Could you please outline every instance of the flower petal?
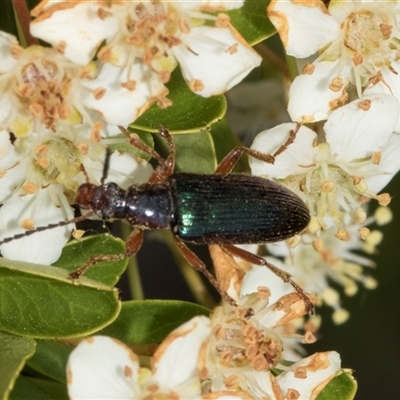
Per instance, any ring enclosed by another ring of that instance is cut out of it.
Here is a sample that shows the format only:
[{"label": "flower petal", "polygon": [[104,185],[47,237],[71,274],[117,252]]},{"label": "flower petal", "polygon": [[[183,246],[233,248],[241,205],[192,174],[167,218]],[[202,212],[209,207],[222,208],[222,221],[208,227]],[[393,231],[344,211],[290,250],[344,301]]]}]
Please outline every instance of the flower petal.
[{"label": "flower petal", "polygon": [[241,386],[243,386],[252,394],[253,398],[262,399],[278,400],[283,399],[283,395],[281,390],[273,374],[269,371],[260,371],[250,370],[252,371],[247,371],[239,375],[239,378],[245,378],[245,382],[243,382]]},{"label": "flower petal", "polygon": [[2,203],[11,196],[16,188],[23,182],[26,177],[26,171],[27,169],[26,160],[23,155],[19,154],[11,142],[9,133],[6,130],[0,131],[0,204]]},{"label": "flower petal", "polygon": [[0,31],[0,58],[1,56],[0,73],[2,74],[7,72],[11,70],[17,63],[16,58],[12,54],[12,46],[18,45],[18,41],[14,36],[9,34],[5,32]]},{"label": "flower petal", "polygon": [[179,7],[188,11],[198,10],[211,12],[214,11],[225,11],[239,8],[243,6],[244,0],[231,1],[223,0],[193,0],[189,2],[185,1],[179,2]]},{"label": "flower petal", "polygon": [[[294,174],[301,173],[305,173],[307,166],[314,163],[314,159],[313,144],[316,138],[316,133],[305,126],[301,126],[296,135],[294,142],[289,145],[282,153],[277,156],[274,164],[269,164],[251,157],[249,159],[249,164],[253,175],[271,178],[282,179]],[[296,124],[292,123],[285,123],[268,130],[259,133],[254,140],[251,148],[260,152],[267,154],[273,154],[285,143],[289,136],[291,131],[296,130]]]},{"label": "flower petal", "polygon": [[[371,87],[367,87],[363,92],[364,96],[371,96],[375,94],[383,93],[395,96],[400,102],[400,79],[398,74],[400,73],[400,61],[391,61],[390,68],[383,67],[380,71],[382,75],[382,79],[378,83]],[[400,116],[394,130],[400,134]]]},{"label": "flower petal", "polygon": [[278,376],[277,379],[286,399],[289,390],[296,390],[298,399],[315,399],[327,383],[339,373],[341,361],[338,353],[331,351],[332,352],[316,353],[292,365],[289,371],[283,373]]},{"label": "flower petal", "polygon": [[[211,334],[210,320],[206,317],[200,316],[194,318],[181,326],[169,334],[156,351],[153,358],[153,376],[163,390],[173,390],[186,381],[190,380],[198,376],[198,367],[199,353],[204,341]],[[200,385],[196,389],[200,394]]]},{"label": "flower petal", "polygon": [[381,172],[380,174],[369,176],[368,175],[364,178],[366,183],[371,191],[378,193],[388,184],[393,177],[400,169],[400,135],[393,133],[390,138],[389,141],[382,151],[382,158],[380,163],[378,167]]},{"label": "flower petal", "polygon": [[[241,287],[240,294],[242,296],[253,293],[257,293],[257,288],[264,286],[269,288],[273,288],[271,291],[271,295],[268,299],[271,305],[284,295],[293,292],[292,286],[284,282],[281,278],[274,274],[266,268],[261,266],[253,265],[251,270],[247,271]],[[285,270],[283,263],[278,259],[271,257],[266,257],[266,260],[273,265],[277,267]]]},{"label": "flower petal", "polygon": [[[108,123],[124,126],[128,125],[137,118],[153,103],[161,96],[166,95],[167,91],[160,79],[159,75],[154,73],[145,65],[138,62],[130,68],[120,68],[108,63],[103,66],[99,75],[96,79],[85,83],[86,87],[94,91],[86,95],[84,100],[85,104],[100,113]],[[127,81],[135,82],[133,89],[125,88]],[[99,90],[105,90],[103,96],[96,96]]]},{"label": "flower petal", "polygon": [[[46,188],[40,189],[35,193],[22,196],[15,194],[0,208],[0,240],[18,234],[26,232],[21,225],[25,220],[32,220],[32,224],[36,227],[45,226],[51,223],[55,223],[73,218],[73,211],[69,205],[65,206],[66,200],[61,187],[54,184]],[[61,253],[63,247],[70,237],[74,224],[42,231],[1,245],[1,253],[6,258],[40,264],[50,265],[58,259]],[[55,205],[54,200],[55,196],[59,204]]]},{"label": "flower petal", "polygon": [[224,28],[202,26],[191,29],[190,33],[185,35],[181,35],[181,39],[185,45],[174,46],[171,50],[175,57],[177,58],[182,69],[182,73],[190,88],[196,93],[204,97],[207,97],[223,93],[241,81],[251,70],[259,65],[261,61],[261,57],[247,44],[237,31],[232,27]]},{"label": "flower petal", "polygon": [[96,336],[91,338],[85,339],[73,350],[69,358],[67,367],[68,391],[71,400],[80,399],[103,399],[108,400],[112,399],[125,400],[138,398],[139,393],[135,389],[135,383],[138,377],[139,367],[137,356],[133,353],[122,343],[112,338],[101,336]]},{"label": "flower petal", "polygon": [[299,293],[295,292],[291,292],[282,296],[274,303],[268,306],[269,311],[259,318],[259,320],[263,325],[272,329],[278,327],[283,326],[290,323],[295,320],[304,316],[308,312],[303,297]]},{"label": "flower petal", "polygon": [[333,110],[345,103],[347,96],[346,91],[350,75],[350,66],[346,65],[339,71],[340,59],[334,61],[324,61],[318,62],[303,68],[304,73],[296,77],[290,88],[289,95],[288,111],[293,121],[304,123],[308,123],[326,119]]},{"label": "flower petal", "polygon": [[[246,400],[253,399],[253,397],[249,397],[248,393],[244,391],[231,391],[233,392],[227,391],[221,391],[217,392],[212,392],[207,395],[202,395],[202,400]],[[273,399],[271,398],[271,400],[275,400]]]},{"label": "flower petal", "polygon": [[10,128],[7,124],[12,113],[14,108],[9,96],[2,95],[0,98],[0,126]]},{"label": "flower petal", "polygon": [[107,8],[100,7],[98,2],[79,1],[75,2],[67,2],[70,4],[56,4],[52,7],[48,8],[34,20],[31,22],[30,29],[31,34],[36,37],[46,41],[56,47],[62,47],[64,55],[70,60],[81,65],[86,65],[93,57],[98,47],[102,41],[111,37],[116,33],[119,28],[119,21],[115,18],[111,17]]},{"label": "flower petal", "polygon": [[373,152],[377,152],[381,151],[388,141],[392,134],[399,117],[400,108],[397,99],[393,96],[383,94],[379,95],[372,95],[359,100],[356,100],[334,111],[329,118],[324,127],[326,134],[326,139],[330,146],[332,154],[337,154],[339,161],[350,161],[371,156]]},{"label": "flower petal", "polygon": [[305,58],[315,53],[327,44],[339,37],[340,33],[340,29],[339,25],[334,18],[330,16],[323,2],[321,1],[304,1],[272,0],[267,10],[268,15],[278,32],[288,54],[298,58]]},{"label": "flower petal", "polygon": [[[122,188],[125,189],[134,184],[139,184],[147,182],[153,171],[151,164],[141,159],[137,158],[132,154],[115,151],[111,156],[109,165],[110,165],[107,177],[107,181],[114,182]],[[91,158],[89,157],[84,160],[84,164],[86,171],[90,171],[90,182],[100,184],[101,178],[103,177],[104,161],[105,153],[104,156],[100,154],[101,161],[94,161],[95,157]]]}]

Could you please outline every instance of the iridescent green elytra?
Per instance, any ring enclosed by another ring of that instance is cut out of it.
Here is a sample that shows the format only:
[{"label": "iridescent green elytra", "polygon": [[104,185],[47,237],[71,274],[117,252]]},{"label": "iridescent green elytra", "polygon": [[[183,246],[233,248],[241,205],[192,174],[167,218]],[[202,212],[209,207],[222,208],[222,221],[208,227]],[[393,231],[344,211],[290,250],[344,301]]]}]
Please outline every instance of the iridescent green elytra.
[{"label": "iridescent green elytra", "polygon": [[196,243],[219,244],[243,244],[282,241],[289,238],[300,232],[308,225],[310,218],[308,209],[299,197],[284,187],[272,181],[258,177],[240,174],[227,174],[204,175],[181,173],[174,174],[168,179],[171,193],[174,212],[174,218],[171,226],[175,234],[183,240]]}]

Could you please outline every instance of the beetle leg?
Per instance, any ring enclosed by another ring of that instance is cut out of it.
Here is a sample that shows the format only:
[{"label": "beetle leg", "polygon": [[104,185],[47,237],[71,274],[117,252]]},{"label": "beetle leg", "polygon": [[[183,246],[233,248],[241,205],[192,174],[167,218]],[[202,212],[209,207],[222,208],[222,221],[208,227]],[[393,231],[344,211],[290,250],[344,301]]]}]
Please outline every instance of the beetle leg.
[{"label": "beetle leg", "polygon": [[215,288],[219,293],[224,300],[234,307],[238,306],[236,302],[224,291],[216,279],[207,269],[205,264],[198,258],[196,254],[191,251],[183,241],[176,236],[174,236],[174,239],[178,248],[186,260],[191,266],[204,275]]},{"label": "beetle leg", "polygon": [[280,147],[273,155],[274,159],[275,158],[286,150],[294,141],[298,132],[300,129],[302,125],[299,123],[297,123],[295,129],[290,131],[289,134],[289,136],[285,143],[282,145]]},{"label": "beetle leg", "polygon": [[126,249],[125,254],[126,258],[129,258],[133,256],[138,252],[142,245],[143,239],[143,231],[138,229],[134,229],[130,234],[126,240]]},{"label": "beetle leg", "polygon": [[300,286],[291,279],[291,275],[287,272],[273,265],[268,262],[263,258],[257,255],[240,248],[236,247],[232,245],[220,245],[220,247],[230,255],[241,259],[250,263],[266,267],[285,282],[291,284],[294,289],[298,292],[303,299],[306,305],[307,310],[312,316],[314,313],[314,306],[310,299],[303,290]]},{"label": "beetle leg", "polygon": [[243,146],[232,149],[223,159],[216,168],[215,173],[223,174],[227,174],[231,172],[238,161],[243,154],[253,157],[259,160],[264,161],[273,165],[276,157],[282,153],[287,149],[289,145],[293,143],[298,132],[302,124],[297,124],[296,128],[290,131],[289,136],[285,143],[273,154],[266,154]]},{"label": "beetle leg", "polygon": [[165,159],[160,156],[156,151],[148,146],[139,139],[138,135],[130,132],[126,129],[119,125],[119,128],[128,138],[129,143],[133,146],[154,158],[158,162],[158,166],[150,177],[148,181],[149,183],[153,183],[164,182],[173,172],[175,165],[175,149],[171,134],[170,135],[169,131],[162,126],[159,127],[159,134],[166,140],[168,145],[169,151],[168,157]]},{"label": "beetle leg", "polygon": [[119,254],[97,255],[91,256],[85,264],[76,270],[71,272],[69,275],[69,279],[73,280],[73,281],[78,279],[93,265],[98,263],[102,261],[117,261],[132,257],[134,255],[135,255],[140,248],[142,244],[143,240],[143,231],[139,230],[134,230],[128,237],[126,241],[126,249],[125,253]]},{"label": "beetle leg", "polygon": [[159,129],[159,133],[166,141],[168,145],[169,153],[167,158],[161,163],[160,162],[158,166],[153,173],[148,182],[153,183],[163,182],[174,172],[176,155],[175,146],[173,142],[172,137],[168,130],[161,125],[160,125]]}]

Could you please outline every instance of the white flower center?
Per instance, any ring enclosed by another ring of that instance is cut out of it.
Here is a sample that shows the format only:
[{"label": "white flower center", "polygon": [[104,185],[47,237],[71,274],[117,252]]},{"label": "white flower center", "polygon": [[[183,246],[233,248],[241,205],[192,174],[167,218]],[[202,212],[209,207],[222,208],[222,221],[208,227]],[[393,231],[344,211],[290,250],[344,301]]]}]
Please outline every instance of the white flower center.
[{"label": "white flower center", "polygon": [[113,11],[115,15],[120,21],[121,28],[119,33],[99,51],[98,58],[104,63],[109,62],[119,66],[123,65],[131,69],[136,57],[142,63],[151,67],[152,71],[158,73],[162,82],[166,83],[170,79],[170,75],[178,63],[170,49],[176,46],[183,46],[190,51],[194,51],[184,42],[184,35],[189,34],[192,26],[203,25],[205,20],[217,20],[216,17],[180,7],[179,2],[148,2],[126,2],[119,8],[115,7]]},{"label": "white flower center", "polygon": [[79,92],[82,68],[74,65],[58,54],[54,49],[37,46],[32,46],[20,51],[16,57],[18,62],[15,68],[0,76],[3,96],[8,96],[13,105],[14,111],[9,115],[9,120],[4,122],[12,129],[16,137],[24,137],[33,131],[45,131],[44,127],[56,132],[61,121],[67,121],[74,124],[82,122],[82,117],[78,110],[83,110],[84,106]]},{"label": "white flower center", "polygon": [[397,7],[395,2],[379,2],[376,4],[372,3],[366,3],[354,4],[354,10],[342,21],[338,21],[342,29],[342,33],[341,38],[322,55],[322,58],[329,59],[335,59],[341,54],[343,65],[347,64],[350,58],[353,69],[352,78],[352,83],[355,84],[359,97],[362,92],[362,87],[370,84],[374,85],[382,79],[380,71],[382,67],[389,68],[392,72],[396,73],[391,63],[400,59],[400,48],[399,44],[400,34],[397,24],[397,20],[400,16],[400,11]]},{"label": "white flower center", "polygon": [[215,323],[213,331],[212,340],[210,340],[210,350],[213,356],[220,367],[225,368],[231,373],[237,372],[242,370],[252,369],[258,371],[266,371],[277,364],[281,357],[283,349],[282,343],[278,336],[271,330],[266,328],[258,329],[249,321],[236,317],[233,308],[230,313],[226,305],[224,313],[220,308],[214,311],[212,318]]},{"label": "white flower center", "polygon": [[387,41],[391,38],[392,28],[389,17],[383,13],[378,14],[368,10],[363,10],[356,12],[352,12],[347,18],[343,25],[344,41],[344,45],[355,54],[365,57],[369,57],[380,51],[386,51]]},{"label": "white flower center", "polygon": [[330,148],[327,143],[321,143],[316,147],[317,154],[315,158],[315,165],[311,168],[305,174],[298,177],[297,182],[298,188],[292,187],[305,201],[311,212],[311,214],[317,218],[322,228],[327,229],[330,221],[333,221],[337,228],[341,228],[346,214],[350,216],[356,223],[360,224],[365,221],[366,215],[364,211],[360,208],[359,201],[360,196],[377,199],[381,205],[387,205],[386,201],[390,201],[387,194],[383,194],[379,196],[369,190],[364,178],[367,176],[366,167],[372,163],[371,159],[363,160],[358,160],[348,163],[337,161],[336,156],[331,154]]},{"label": "white flower center", "polygon": [[[99,59],[104,63],[109,62],[119,65],[124,64],[130,68],[137,56],[145,65],[151,65],[159,72],[170,73],[174,68],[176,64],[169,59],[170,55],[170,48],[181,44],[179,37],[180,32],[189,32],[190,29],[185,20],[172,6],[157,2],[128,3],[119,9],[115,11],[117,16],[121,21],[121,31],[105,46],[100,51],[98,55]],[[164,82],[168,81],[169,73],[166,77],[162,77]],[[154,65],[159,60],[161,64]]]},{"label": "white flower center", "polygon": [[[321,53],[317,61],[332,61],[340,58],[339,71],[350,63],[352,67],[351,81],[356,87],[358,96],[362,97],[362,88],[370,84],[374,85],[382,80],[381,73],[382,66],[397,74],[391,63],[400,59],[400,32],[397,22],[400,17],[400,11],[395,2],[353,2],[351,5],[352,9],[345,18],[341,20],[342,12],[337,20],[341,28],[341,35]],[[342,2],[343,6],[351,7],[347,2]]]}]

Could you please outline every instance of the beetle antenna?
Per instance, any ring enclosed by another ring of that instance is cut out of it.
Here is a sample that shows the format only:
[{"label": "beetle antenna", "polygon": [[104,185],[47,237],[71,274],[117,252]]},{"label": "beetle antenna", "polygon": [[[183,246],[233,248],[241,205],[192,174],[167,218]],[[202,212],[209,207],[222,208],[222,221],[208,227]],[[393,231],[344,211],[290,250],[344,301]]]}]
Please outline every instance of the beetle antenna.
[{"label": "beetle antenna", "polygon": [[104,162],[103,171],[102,177],[100,181],[101,185],[102,186],[103,186],[108,175],[109,170],[110,166],[111,149],[108,147],[106,149],[106,154]]},{"label": "beetle antenna", "polygon": [[8,237],[0,241],[0,245],[11,242],[11,241],[23,238],[24,237],[29,236],[35,233],[68,225],[70,224],[79,222],[87,219],[93,215],[95,214],[92,210],[84,215],[72,219],[67,221],[63,221],[56,223],[52,223],[45,226],[41,226],[27,231],[23,233],[20,233],[10,237]]}]

